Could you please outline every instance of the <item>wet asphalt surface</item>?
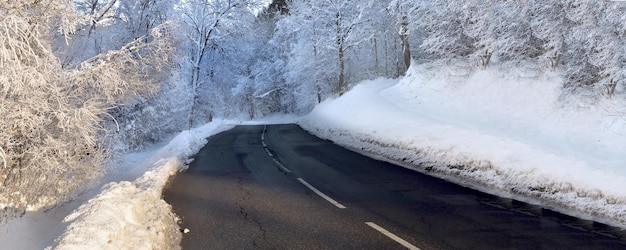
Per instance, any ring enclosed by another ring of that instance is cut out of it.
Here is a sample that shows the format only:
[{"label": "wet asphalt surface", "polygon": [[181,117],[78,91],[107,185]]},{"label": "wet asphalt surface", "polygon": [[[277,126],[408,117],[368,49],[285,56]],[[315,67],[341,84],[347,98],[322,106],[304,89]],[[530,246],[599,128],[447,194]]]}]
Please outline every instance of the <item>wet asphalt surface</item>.
[{"label": "wet asphalt surface", "polygon": [[[209,142],[195,157],[188,170],[173,177],[163,192],[164,198],[181,218],[180,227],[190,229],[183,237],[182,249],[407,249],[403,246],[365,223],[374,223],[410,244],[423,249],[626,249],[626,232],[621,229],[560,214],[540,207],[509,199],[489,195],[391,164],[369,158],[308,134],[296,125],[240,126],[209,138]],[[298,177],[344,207],[335,206],[304,185]]]}]

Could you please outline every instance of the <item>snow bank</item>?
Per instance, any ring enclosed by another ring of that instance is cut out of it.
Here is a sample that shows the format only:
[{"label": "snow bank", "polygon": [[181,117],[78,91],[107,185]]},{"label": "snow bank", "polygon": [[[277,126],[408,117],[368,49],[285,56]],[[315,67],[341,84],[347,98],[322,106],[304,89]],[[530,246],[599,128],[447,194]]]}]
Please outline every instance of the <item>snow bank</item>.
[{"label": "snow bank", "polygon": [[555,75],[523,77],[501,75],[498,71],[485,70],[474,73],[463,80],[449,78],[445,68],[411,67],[406,77],[398,81],[382,79],[363,82],[341,97],[321,103],[307,116],[298,122],[301,126],[316,135],[365,153],[376,155],[413,169],[494,194],[542,205],[569,214],[626,228],[626,156],[626,103],[615,98],[592,105],[562,101],[560,94],[561,79]]},{"label": "snow bank", "polygon": [[170,206],[161,198],[162,190],[170,176],[186,168],[185,160],[199,151],[207,143],[206,138],[212,135],[233,127],[222,121],[217,121],[191,131],[184,131],[174,138],[169,144],[158,150],[143,163],[146,172],[138,178],[133,181],[112,182],[104,186],[98,195],[81,206],[64,219],[69,223],[65,232],[57,239],[56,249],[179,249],[182,236],[177,225],[177,218],[173,213]]}]

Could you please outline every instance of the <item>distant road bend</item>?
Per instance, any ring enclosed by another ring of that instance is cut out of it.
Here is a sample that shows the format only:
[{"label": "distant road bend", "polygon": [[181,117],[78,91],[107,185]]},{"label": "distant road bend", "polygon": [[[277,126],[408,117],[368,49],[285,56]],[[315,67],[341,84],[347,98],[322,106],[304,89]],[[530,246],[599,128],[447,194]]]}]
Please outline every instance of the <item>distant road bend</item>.
[{"label": "distant road bend", "polygon": [[209,138],[209,142],[198,154],[188,170],[173,177],[164,191],[164,197],[182,219],[181,227],[191,230],[183,236],[182,249],[512,249],[626,249],[626,232],[616,228],[559,214],[546,209],[516,201],[488,195],[388,163],[371,159],[310,135],[296,125],[239,126]]}]

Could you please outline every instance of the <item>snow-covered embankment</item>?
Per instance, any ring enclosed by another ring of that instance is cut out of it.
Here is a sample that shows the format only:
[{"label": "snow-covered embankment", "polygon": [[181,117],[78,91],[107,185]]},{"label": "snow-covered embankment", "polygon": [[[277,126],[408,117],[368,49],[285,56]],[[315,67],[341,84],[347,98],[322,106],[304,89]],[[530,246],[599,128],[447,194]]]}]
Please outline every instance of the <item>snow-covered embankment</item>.
[{"label": "snow-covered embankment", "polygon": [[569,214],[626,228],[626,105],[621,97],[602,101],[593,105],[562,100],[560,78],[554,75],[523,77],[516,76],[506,77],[493,70],[478,71],[464,80],[456,80],[434,70],[417,67],[410,69],[406,77],[398,81],[383,79],[363,82],[341,97],[321,103],[310,114],[299,121],[301,126],[316,135],[365,153],[375,155],[410,168],[490,193],[538,204]]}]

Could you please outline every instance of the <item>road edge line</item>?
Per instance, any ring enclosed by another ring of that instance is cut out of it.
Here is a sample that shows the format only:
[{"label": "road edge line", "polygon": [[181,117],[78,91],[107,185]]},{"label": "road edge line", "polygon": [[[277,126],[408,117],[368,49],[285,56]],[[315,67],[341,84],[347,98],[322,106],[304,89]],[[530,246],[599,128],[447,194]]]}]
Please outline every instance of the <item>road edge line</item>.
[{"label": "road edge line", "polygon": [[270,157],[284,172],[288,173],[292,173],[292,170],[291,170],[278,161],[270,151],[265,141],[265,137],[267,125],[264,125],[264,128],[262,133],[261,138],[262,145],[265,151]]},{"label": "road edge line", "polygon": [[419,250],[421,249],[417,247],[408,242],[394,234],[376,224],[372,222],[365,222],[365,224],[376,230],[384,235],[400,244],[408,249],[415,250]]},{"label": "road edge line", "polygon": [[301,178],[297,178],[297,180],[307,187],[319,196],[323,198],[332,204],[341,209],[345,209],[346,207],[328,196],[317,189],[303,179]]}]

